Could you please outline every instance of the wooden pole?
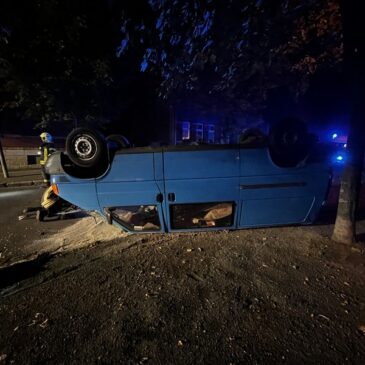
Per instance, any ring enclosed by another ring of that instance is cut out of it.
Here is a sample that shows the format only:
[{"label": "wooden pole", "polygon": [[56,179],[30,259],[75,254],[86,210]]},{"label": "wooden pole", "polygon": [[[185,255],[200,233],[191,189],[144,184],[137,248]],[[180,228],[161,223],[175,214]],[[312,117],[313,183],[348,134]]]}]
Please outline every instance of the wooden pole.
[{"label": "wooden pole", "polygon": [[1,142],[1,138],[0,140],[0,162],[1,164],[4,177],[5,178],[9,178],[8,170],[7,167],[4,154],[3,151]]}]

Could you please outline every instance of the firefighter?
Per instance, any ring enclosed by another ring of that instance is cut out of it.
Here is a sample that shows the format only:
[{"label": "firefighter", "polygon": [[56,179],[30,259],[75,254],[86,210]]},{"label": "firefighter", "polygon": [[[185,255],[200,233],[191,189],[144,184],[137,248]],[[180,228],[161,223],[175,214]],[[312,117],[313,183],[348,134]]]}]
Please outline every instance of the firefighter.
[{"label": "firefighter", "polygon": [[50,154],[56,150],[53,147],[53,139],[52,135],[46,132],[44,132],[40,134],[40,139],[41,137],[42,144],[39,148],[41,170],[43,178],[44,183],[48,186],[50,185],[49,175],[45,173],[45,164]]}]

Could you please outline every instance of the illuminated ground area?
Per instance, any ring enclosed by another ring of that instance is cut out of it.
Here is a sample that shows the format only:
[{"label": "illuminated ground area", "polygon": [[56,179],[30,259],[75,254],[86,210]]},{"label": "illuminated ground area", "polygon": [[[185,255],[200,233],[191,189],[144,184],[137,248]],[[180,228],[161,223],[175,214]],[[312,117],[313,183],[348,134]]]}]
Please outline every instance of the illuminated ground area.
[{"label": "illuminated ground area", "polygon": [[[45,255],[2,271],[0,354],[6,361],[19,363],[59,362],[154,363],[285,363],[363,363],[365,359],[364,309],[365,297],[365,257],[363,244],[348,247],[335,244],[329,240],[332,225],[274,228],[198,234],[136,235],[114,239],[108,242],[94,242],[94,246],[54,255]],[[365,241],[365,220],[359,223],[359,238]],[[43,236],[53,234],[44,230]]]}]

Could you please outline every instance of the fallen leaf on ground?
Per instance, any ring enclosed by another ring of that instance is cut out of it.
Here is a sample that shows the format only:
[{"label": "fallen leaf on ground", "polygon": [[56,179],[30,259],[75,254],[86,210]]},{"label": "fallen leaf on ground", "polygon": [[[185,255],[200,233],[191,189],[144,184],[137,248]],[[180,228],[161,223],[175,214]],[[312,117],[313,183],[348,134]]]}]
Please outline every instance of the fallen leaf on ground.
[{"label": "fallen leaf on ground", "polygon": [[318,317],[321,318],[326,319],[324,320],[330,321],[330,317],[329,319],[327,316],[320,314],[318,314]]},{"label": "fallen leaf on ground", "polygon": [[38,325],[42,328],[46,328],[48,325],[48,319],[45,320],[41,323]]},{"label": "fallen leaf on ground", "polygon": [[360,325],[358,328],[359,331],[364,335],[365,335],[365,325]]},{"label": "fallen leaf on ground", "polygon": [[7,358],[7,354],[1,354],[0,356],[0,360],[1,362],[5,360]]}]

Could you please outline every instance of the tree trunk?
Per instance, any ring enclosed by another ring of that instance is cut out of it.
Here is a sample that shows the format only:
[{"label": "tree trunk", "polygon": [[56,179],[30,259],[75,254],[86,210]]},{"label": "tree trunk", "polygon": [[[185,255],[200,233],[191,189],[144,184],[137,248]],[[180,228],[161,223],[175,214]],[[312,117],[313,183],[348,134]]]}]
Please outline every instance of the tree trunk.
[{"label": "tree trunk", "polygon": [[336,241],[349,244],[355,241],[356,233],[356,213],[359,194],[361,186],[361,175],[364,158],[365,130],[365,115],[364,110],[365,104],[364,51],[364,46],[365,42],[361,26],[362,18],[362,14],[359,0],[342,0],[341,7],[343,29],[344,49],[344,68],[345,74],[348,84],[348,94],[351,105],[349,133],[347,148],[347,161],[342,178],[339,199],[337,215],[332,239]]},{"label": "tree trunk", "polygon": [[[335,241],[350,244],[355,241],[356,233],[356,214],[358,203],[359,192],[361,187],[361,176],[364,153],[363,143],[358,136],[364,136],[364,129],[359,126],[354,126],[352,121],[351,130],[349,136],[349,140],[347,145],[348,159],[342,178],[336,220],[332,238]],[[363,122],[364,118],[360,120]],[[354,116],[350,118],[356,118]]]}]

